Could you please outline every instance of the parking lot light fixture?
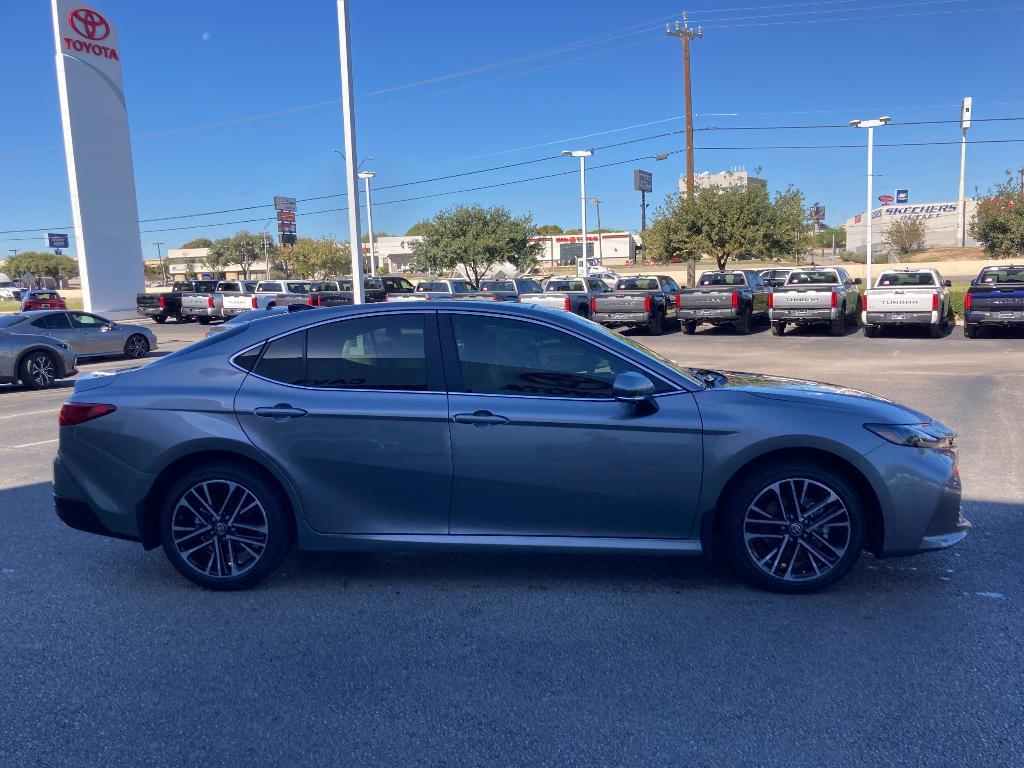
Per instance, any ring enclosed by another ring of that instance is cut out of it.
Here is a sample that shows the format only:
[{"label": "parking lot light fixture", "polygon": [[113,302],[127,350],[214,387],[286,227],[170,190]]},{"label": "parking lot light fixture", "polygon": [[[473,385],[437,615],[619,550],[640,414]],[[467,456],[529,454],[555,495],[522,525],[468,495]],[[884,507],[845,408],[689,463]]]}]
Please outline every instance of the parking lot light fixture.
[{"label": "parking lot light fixture", "polygon": [[855,119],[849,122],[850,126],[856,128],[866,128],[868,132],[867,151],[867,204],[865,218],[866,250],[865,286],[871,288],[872,252],[872,221],[873,199],[873,131],[876,127],[881,127],[891,122],[891,116],[882,116],[876,119],[864,120]]},{"label": "parking lot light fixture", "polygon": [[583,150],[563,150],[561,154],[565,156],[576,157],[580,160],[581,217],[582,224],[581,228],[582,254],[581,258],[577,265],[577,272],[585,278],[589,272],[589,267],[587,253],[587,201],[585,175],[585,159],[593,155],[593,149],[585,149]]},{"label": "parking lot light fixture", "polygon": [[372,171],[362,171],[358,173],[360,179],[364,180],[367,214],[367,221],[368,237],[370,252],[370,269],[371,275],[376,274],[378,266],[376,262],[376,251],[374,240],[372,218],[372,202],[370,185],[370,181],[376,174]]}]

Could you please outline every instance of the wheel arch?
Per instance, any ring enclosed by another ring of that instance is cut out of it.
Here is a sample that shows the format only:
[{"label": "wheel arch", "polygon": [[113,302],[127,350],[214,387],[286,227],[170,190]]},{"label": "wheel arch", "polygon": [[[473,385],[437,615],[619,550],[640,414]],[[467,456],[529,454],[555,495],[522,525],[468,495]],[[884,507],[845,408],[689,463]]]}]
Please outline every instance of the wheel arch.
[{"label": "wheel arch", "polygon": [[22,351],[18,356],[15,361],[13,369],[13,378],[20,381],[20,371],[22,363],[26,357],[35,352],[42,351],[47,353],[54,362],[59,374],[56,379],[62,379],[67,377],[67,371],[61,355],[54,350],[42,344],[36,344]]},{"label": "wheel arch", "polygon": [[881,501],[875,488],[864,472],[846,457],[822,447],[785,447],[773,449],[750,458],[732,472],[721,486],[712,508],[703,515],[701,523],[701,540],[706,551],[712,551],[715,542],[721,532],[722,522],[725,516],[722,505],[737,478],[766,464],[787,461],[812,462],[837,472],[855,489],[864,505],[865,511],[865,549],[878,557],[883,550],[885,533]]},{"label": "wheel arch", "polygon": [[160,546],[159,520],[161,503],[173,484],[187,471],[216,462],[227,462],[241,466],[260,476],[279,490],[288,503],[287,517],[294,542],[298,536],[298,519],[301,513],[301,505],[291,483],[274,468],[246,452],[240,451],[233,447],[210,446],[179,455],[164,466],[157,474],[147,493],[137,505],[136,512],[139,536],[145,549],[149,550]]}]

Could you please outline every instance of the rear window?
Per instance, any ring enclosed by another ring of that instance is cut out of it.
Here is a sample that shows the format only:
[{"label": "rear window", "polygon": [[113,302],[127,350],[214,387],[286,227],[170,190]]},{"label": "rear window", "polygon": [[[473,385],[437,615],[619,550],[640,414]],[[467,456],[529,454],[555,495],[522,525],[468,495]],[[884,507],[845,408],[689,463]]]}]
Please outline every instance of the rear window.
[{"label": "rear window", "polygon": [[813,272],[807,271],[794,271],[790,275],[787,281],[787,285],[815,285],[819,284],[824,285],[840,283],[836,272],[832,271]]},{"label": "rear window", "polygon": [[769,279],[776,279],[785,278],[789,274],[790,270],[768,270],[761,273],[762,278]]},{"label": "rear window", "polygon": [[712,272],[707,272],[702,274],[699,281],[699,285],[704,286],[746,286],[746,279],[744,273],[740,272],[722,273]]},{"label": "rear window", "polygon": [[266,282],[259,285],[260,289],[265,292],[281,292],[282,288],[281,283],[277,282]]},{"label": "rear window", "polygon": [[582,280],[562,280],[552,279],[547,282],[545,286],[545,292],[568,292],[577,291],[581,292],[585,290]]},{"label": "rear window", "polygon": [[416,292],[448,292],[447,284],[440,282],[421,282],[416,287]]},{"label": "rear window", "polygon": [[1024,283],[1024,268],[1018,267],[1002,267],[983,270],[978,280],[978,284],[1022,283]]},{"label": "rear window", "polygon": [[883,273],[879,278],[878,283],[878,287],[933,287],[937,284],[931,273]]},{"label": "rear window", "polygon": [[481,283],[481,291],[505,291],[514,292],[516,288],[514,281],[485,281]]},{"label": "rear window", "polygon": [[473,291],[472,287],[469,283],[465,282],[451,282],[451,289],[452,293],[468,293]]},{"label": "rear window", "polygon": [[617,281],[616,290],[659,290],[660,286],[658,280],[654,278],[627,278]]},{"label": "rear window", "polygon": [[58,300],[61,298],[58,293],[54,292],[41,291],[31,292],[28,297],[29,299],[50,300]]},{"label": "rear window", "polygon": [[309,283],[295,282],[289,282],[287,285],[288,292],[295,293],[308,293],[310,288]]}]

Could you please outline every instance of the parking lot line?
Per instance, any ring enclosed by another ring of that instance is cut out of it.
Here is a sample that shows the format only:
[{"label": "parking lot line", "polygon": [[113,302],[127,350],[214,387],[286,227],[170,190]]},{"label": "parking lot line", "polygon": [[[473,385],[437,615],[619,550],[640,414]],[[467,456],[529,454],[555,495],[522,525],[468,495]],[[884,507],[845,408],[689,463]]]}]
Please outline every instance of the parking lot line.
[{"label": "parking lot line", "polygon": [[17,445],[9,446],[9,448],[14,449],[18,449],[31,447],[53,443],[59,442],[59,438],[29,443]]},{"label": "parking lot line", "polygon": [[0,420],[15,418],[20,418],[34,415],[53,414],[53,409],[35,411],[23,412],[7,415],[0,415]]}]

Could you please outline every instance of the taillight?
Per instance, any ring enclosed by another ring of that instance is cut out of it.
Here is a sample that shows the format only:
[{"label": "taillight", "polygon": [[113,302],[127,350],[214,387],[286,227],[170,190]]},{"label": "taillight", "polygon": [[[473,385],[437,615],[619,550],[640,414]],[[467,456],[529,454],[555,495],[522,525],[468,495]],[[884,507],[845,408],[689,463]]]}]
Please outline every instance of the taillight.
[{"label": "taillight", "polygon": [[257,302],[257,298],[253,297],[251,301],[252,309],[256,309],[258,305]]},{"label": "taillight", "polygon": [[598,311],[597,308],[597,302],[596,298],[591,298],[590,303],[590,307],[591,313],[595,313]]},{"label": "taillight", "polygon": [[675,296],[675,306],[677,309],[681,308],[681,294],[677,293]]},{"label": "taillight", "polygon": [[964,306],[965,310],[970,310],[972,306],[972,296],[969,292],[965,295],[965,299]]},{"label": "taillight", "polygon": [[116,406],[108,404],[64,403],[61,408],[59,414],[59,426],[74,426],[110,414],[117,410]]},{"label": "taillight", "polygon": [[838,307],[838,294],[834,290],[831,294],[831,305],[833,308]]},{"label": "taillight", "polygon": [[567,312],[571,311],[571,301],[569,297],[566,297],[564,300],[563,310]]},{"label": "taillight", "polygon": [[313,307],[319,306],[319,296],[312,294],[308,297],[307,302],[308,306]]},{"label": "taillight", "polygon": [[739,308],[739,301],[740,297],[739,292],[733,292],[731,298],[731,304],[733,308]]},{"label": "taillight", "polygon": [[492,301],[501,301],[501,300],[500,296],[496,295],[492,295],[491,298]]},{"label": "taillight", "polygon": [[649,313],[651,311],[652,305],[651,297],[649,295],[644,297],[644,311]]},{"label": "taillight", "polygon": [[932,295],[932,311],[938,311],[939,307],[939,297],[937,293]]},{"label": "taillight", "polygon": [[213,297],[211,296],[212,297],[208,297],[207,304],[208,308],[212,308],[211,309],[215,307],[215,303]]},{"label": "taillight", "polygon": [[773,308],[774,304],[774,296],[773,292],[769,292],[768,295],[768,308]]},{"label": "taillight", "polygon": [[861,299],[861,306],[862,310],[866,312],[868,309],[868,294],[862,294]]},{"label": "taillight", "polygon": [[159,306],[161,309],[166,308],[166,298],[162,296],[158,298]]}]

